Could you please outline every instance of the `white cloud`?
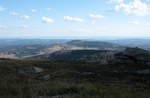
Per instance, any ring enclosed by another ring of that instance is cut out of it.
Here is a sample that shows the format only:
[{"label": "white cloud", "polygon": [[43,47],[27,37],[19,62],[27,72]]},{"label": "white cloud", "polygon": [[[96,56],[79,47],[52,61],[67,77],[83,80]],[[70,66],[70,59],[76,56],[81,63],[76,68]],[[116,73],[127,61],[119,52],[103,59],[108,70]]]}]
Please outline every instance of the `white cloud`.
[{"label": "white cloud", "polygon": [[45,10],[50,11],[53,9],[51,8],[45,8]]},{"label": "white cloud", "polygon": [[5,9],[6,8],[0,7],[0,11],[4,11]]},{"label": "white cloud", "polygon": [[31,9],[32,14],[33,13],[36,13],[38,11],[35,9]]},{"label": "white cloud", "polygon": [[64,20],[69,21],[74,21],[79,22],[83,22],[84,20],[80,18],[72,17],[68,16],[64,16]]},{"label": "white cloud", "polygon": [[133,21],[128,21],[129,24],[139,25],[144,26],[149,26],[150,24],[150,22],[146,21],[144,21],[132,20]]},{"label": "white cloud", "polygon": [[115,7],[115,11],[119,11],[117,12],[122,11],[127,15],[144,16],[149,15],[150,15],[150,4],[147,4],[147,3],[140,0],[134,0],[128,3],[121,3],[116,5]]},{"label": "white cloud", "polygon": [[91,23],[92,25],[96,24],[96,21],[92,21]]},{"label": "white cloud", "polygon": [[101,15],[93,14],[88,15],[92,18],[96,18],[101,19],[99,18],[104,18],[106,16]]},{"label": "white cloud", "polygon": [[48,17],[42,17],[42,21],[46,23],[53,23],[54,21],[54,20]]},{"label": "white cloud", "polygon": [[9,13],[13,16],[19,16],[19,13],[15,12],[11,12]]},{"label": "white cloud", "polygon": [[150,22],[148,22],[145,24],[149,26],[150,24]]},{"label": "white cloud", "polygon": [[140,22],[136,20],[132,21],[128,21],[129,24],[133,24],[138,25],[140,24]]},{"label": "white cloud", "polygon": [[122,3],[124,1],[122,0],[110,0],[111,2]]},{"label": "white cloud", "polygon": [[1,29],[6,29],[6,26],[2,25],[0,25],[0,29],[3,30]]},{"label": "white cloud", "polygon": [[29,19],[31,17],[27,15],[22,15],[24,16],[20,16],[20,18],[25,19]]},{"label": "white cloud", "polygon": [[22,15],[17,12],[13,11],[15,12],[10,12],[10,15],[15,16],[17,16],[21,18],[22,19],[26,20],[30,18],[30,16],[26,15]]},{"label": "white cloud", "polygon": [[17,27],[24,29],[28,28],[30,26],[26,25],[22,24],[24,25],[20,25]]}]

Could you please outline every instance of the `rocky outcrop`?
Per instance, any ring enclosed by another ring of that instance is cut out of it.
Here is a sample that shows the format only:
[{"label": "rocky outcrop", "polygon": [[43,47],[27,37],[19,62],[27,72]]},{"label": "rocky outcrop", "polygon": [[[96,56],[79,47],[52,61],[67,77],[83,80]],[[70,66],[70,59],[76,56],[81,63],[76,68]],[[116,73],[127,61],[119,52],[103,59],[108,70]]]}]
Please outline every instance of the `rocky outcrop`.
[{"label": "rocky outcrop", "polygon": [[40,80],[49,80],[50,79],[50,75],[44,72],[46,71],[42,68],[34,66],[29,66],[31,67],[22,67],[17,69],[17,72],[18,76],[22,76],[25,77],[25,76],[29,78],[32,78]]},{"label": "rocky outcrop", "polygon": [[50,79],[50,75],[48,74],[40,76],[37,78],[40,80],[49,80]]},{"label": "rocky outcrop", "polygon": [[121,52],[115,54],[115,58],[116,58],[115,62],[125,64],[129,62],[136,62],[134,63],[149,65],[150,63],[150,55],[149,51],[144,50],[144,49],[139,48],[135,47],[137,48],[126,48],[125,51]]},{"label": "rocky outcrop", "polygon": [[27,75],[38,74],[44,71],[43,69],[35,66],[30,66],[32,67],[28,67],[20,68],[18,69],[17,72],[19,75]]},{"label": "rocky outcrop", "polygon": [[150,74],[150,69],[144,69],[146,70],[141,70],[137,71],[137,73],[142,74]]}]

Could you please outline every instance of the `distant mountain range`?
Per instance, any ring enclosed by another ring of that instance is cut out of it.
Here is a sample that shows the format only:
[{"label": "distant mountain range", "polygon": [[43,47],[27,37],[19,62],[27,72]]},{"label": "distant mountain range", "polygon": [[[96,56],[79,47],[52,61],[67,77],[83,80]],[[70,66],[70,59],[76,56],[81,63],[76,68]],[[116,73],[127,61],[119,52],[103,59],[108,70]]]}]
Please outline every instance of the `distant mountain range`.
[{"label": "distant mountain range", "polygon": [[[63,41],[59,41],[53,42],[55,41],[50,42],[46,40],[46,42],[42,41],[37,41],[37,44],[35,40],[31,41],[31,43],[28,42],[23,40],[22,45],[21,42],[17,42],[21,40],[15,41],[7,40],[9,41],[3,41],[7,43],[5,45],[1,45],[0,52],[0,57],[8,57],[10,54],[11,58],[12,56],[16,58],[25,58],[40,55],[48,54],[53,53],[58,51],[71,50],[115,50],[119,51],[124,49],[124,47],[118,44],[114,44],[109,42],[95,41],[78,40],[68,41],[67,42]],[[13,42],[16,42],[16,43],[13,44]],[[47,45],[46,43],[47,41]]]},{"label": "distant mountain range", "polygon": [[132,47],[137,47],[150,51],[150,46],[149,42],[150,44],[150,39],[121,39],[117,40],[111,40],[107,42],[110,42],[118,44],[125,46]]},{"label": "distant mountain range", "polygon": [[[70,41],[66,43],[56,44],[51,45],[47,48],[43,49],[45,50],[40,53],[36,55],[32,56],[31,55],[31,59],[33,56],[33,58],[39,56],[39,57],[43,57],[49,55],[55,55],[56,52],[56,54],[61,53],[59,54],[68,52],[73,51],[71,52],[75,51],[73,52],[77,51],[75,52],[79,51],[77,52],[81,51],[79,52],[88,51],[86,50],[91,51],[100,51],[104,50],[103,51],[107,50],[112,51],[121,51],[126,48],[122,46],[121,45],[109,43],[110,42],[93,41],[77,40],[72,40],[74,41]],[[52,56],[51,58],[53,58]]]},{"label": "distant mountain range", "polygon": [[140,48],[126,48],[125,50],[121,51],[104,50],[70,50],[58,51],[48,54],[44,54],[33,56],[25,59],[35,59],[33,60],[41,59],[45,59],[55,61],[55,60],[72,61],[79,61],[94,62],[98,62],[102,64],[132,64],[132,63],[148,65],[150,66],[150,52]]},{"label": "distant mountain range", "polygon": [[69,42],[66,44],[73,45],[80,47],[89,48],[93,48],[103,50],[120,50],[124,49],[124,47],[118,44],[111,43],[111,42],[97,41],[93,41],[79,40],[74,40]]},{"label": "distant mountain range", "polygon": [[150,56],[149,51],[139,48],[134,48],[134,46],[131,46],[132,44],[126,46],[118,44],[121,42],[114,41],[110,42],[100,41],[78,40],[73,40],[71,41],[53,41],[49,43],[48,42],[50,41],[45,41],[48,43],[46,43],[43,41],[34,42],[34,41],[28,44],[27,43],[29,42],[24,42],[20,45],[18,45],[22,42],[18,42],[19,44],[16,43],[15,45],[11,44],[12,45],[5,45],[5,47],[1,47],[0,50],[0,58],[4,59],[39,59],[58,60],[73,60],[77,61],[81,60],[82,61],[97,62],[97,61],[103,64],[114,63],[128,63],[129,61],[137,63],[137,61],[140,61],[140,63],[142,62],[146,64],[149,64]]}]

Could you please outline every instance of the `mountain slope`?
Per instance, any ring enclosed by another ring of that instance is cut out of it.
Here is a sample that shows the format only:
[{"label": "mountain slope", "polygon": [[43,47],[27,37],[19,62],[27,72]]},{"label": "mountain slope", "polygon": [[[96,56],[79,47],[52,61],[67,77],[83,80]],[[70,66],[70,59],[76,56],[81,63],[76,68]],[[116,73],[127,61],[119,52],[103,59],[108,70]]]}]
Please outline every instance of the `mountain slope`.
[{"label": "mountain slope", "polygon": [[32,58],[27,58],[30,59],[44,59],[53,60],[57,60],[72,61],[82,61],[93,62],[97,62],[97,61],[102,64],[107,64],[114,59],[114,53],[116,53],[115,51],[101,50],[66,50],[64,51],[58,51],[50,54],[46,54],[30,57]]},{"label": "mountain slope", "polygon": [[86,47],[91,48],[96,48],[102,50],[123,50],[124,48],[124,47],[118,44],[116,44],[108,42],[97,41],[93,41],[79,40],[74,40],[69,42],[66,44],[73,45],[81,47],[85,47],[88,48]]},{"label": "mountain slope", "polygon": [[150,65],[150,53],[147,51],[143,49],[139,48],[127,48],[123,51],[119,52],[120,51],[103,50],[69,50],[57,51],[53,53],[37,55],[38,56],[33,56],[29,58],[26,59],[41,59],[56,60],[73,61],[79,61],[94,62],[98,62],[102,64],[135,64]]},{"label": "mountain slope", "polygon": [[71,41],[62,43],[58,43],[48,44],[47,42],[47,45],[43,44],[26,45],[22,45],[12,46],[5,48],[0,48],[0,54],[4,54],[7,55],[8,58],[10,54],[11,58],[13,54],[14,57],[24,58],[22,59],[27,58],[32,58],[43,55],[47,55],[47,54],[49,55],[56,52],[61,51],[65,51],[82,50],[107,50],[116,51],[120,51],[124,49],[124,47],[117,44],[109,43],[108,42],[94,41],[77,40],[75,40]]}]

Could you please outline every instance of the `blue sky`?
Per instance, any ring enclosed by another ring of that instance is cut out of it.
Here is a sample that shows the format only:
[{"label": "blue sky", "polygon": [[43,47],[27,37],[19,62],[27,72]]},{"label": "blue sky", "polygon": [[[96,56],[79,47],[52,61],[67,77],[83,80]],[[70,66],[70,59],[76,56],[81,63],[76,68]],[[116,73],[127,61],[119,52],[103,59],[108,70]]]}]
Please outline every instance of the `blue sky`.
[{"label": "blue sky", "polygon": [[20,38],[30,38],[35,37],[33,38],[52,37],[94,37],[110,36],[119,37],[150,37],[150,0],[0,0],[0,37],[2,38],[7,37],[11,38],[15,37]]}]

